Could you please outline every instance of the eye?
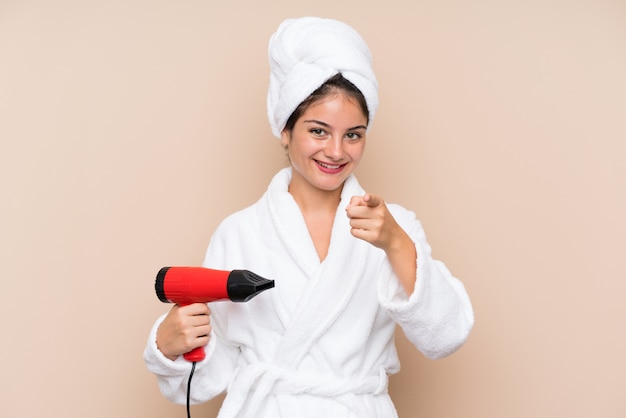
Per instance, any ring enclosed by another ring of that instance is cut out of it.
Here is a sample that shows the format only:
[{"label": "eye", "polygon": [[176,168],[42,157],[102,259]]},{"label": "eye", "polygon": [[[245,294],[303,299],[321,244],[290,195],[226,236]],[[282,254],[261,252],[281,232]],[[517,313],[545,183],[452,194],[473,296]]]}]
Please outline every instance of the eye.
[{"label": "eye", "polygon": [[325,136],[326,132],[321,128],[313,128],[308,131],[311,133],[311,134],[317,137],[321,137]]},{"label": "eye", "polygon": [[362,135],[360,133],[356,132],[348,132],[346,135],[346,139],[350,142],[355,142],[361,139],[362,137]]}]

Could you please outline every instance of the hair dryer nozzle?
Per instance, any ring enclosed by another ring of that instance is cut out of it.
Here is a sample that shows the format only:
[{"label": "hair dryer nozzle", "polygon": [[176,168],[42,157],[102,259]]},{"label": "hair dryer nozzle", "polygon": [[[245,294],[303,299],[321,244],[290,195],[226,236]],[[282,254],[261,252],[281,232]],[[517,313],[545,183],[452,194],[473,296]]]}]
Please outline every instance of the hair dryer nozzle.
[{"label": "hair dryer nozzle", "polygon": [[232,270],[228,278],[228,293],[230,301],[239,302],[247,302],[255,296],[263,291],[274,287],[274,280],[266,279],[248,270]]}]

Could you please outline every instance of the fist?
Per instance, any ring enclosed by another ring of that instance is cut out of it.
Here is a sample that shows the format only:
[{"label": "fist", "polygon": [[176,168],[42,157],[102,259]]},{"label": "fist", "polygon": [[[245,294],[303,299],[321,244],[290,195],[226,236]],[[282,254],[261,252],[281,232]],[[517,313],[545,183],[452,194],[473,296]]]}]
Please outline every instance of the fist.
[{"label": "fist", "polygon": [[209,341],[211,329],[210,318],[210,310],[205,303],[195,303],[190,305],[182,306],[176,305],[173,307],[160,325],[157,331],[157,346],[164,355],[171,360],[175,360],[178,356],[186,353],[198,347],[205,346]]}]

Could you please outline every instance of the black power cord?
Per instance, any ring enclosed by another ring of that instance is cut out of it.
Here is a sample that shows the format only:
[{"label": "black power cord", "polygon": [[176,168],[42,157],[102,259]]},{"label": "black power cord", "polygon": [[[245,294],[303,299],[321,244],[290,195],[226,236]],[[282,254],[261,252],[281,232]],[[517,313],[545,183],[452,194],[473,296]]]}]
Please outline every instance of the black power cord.
[{"label": "black power cord", "polygon": [[187,386],[187,395],[186,402],[187,418],[191,418],[190,409],[190,401],[191,383],[193,375],[195,370],[196,364],[196,362],[192,362],[192,366]]}]

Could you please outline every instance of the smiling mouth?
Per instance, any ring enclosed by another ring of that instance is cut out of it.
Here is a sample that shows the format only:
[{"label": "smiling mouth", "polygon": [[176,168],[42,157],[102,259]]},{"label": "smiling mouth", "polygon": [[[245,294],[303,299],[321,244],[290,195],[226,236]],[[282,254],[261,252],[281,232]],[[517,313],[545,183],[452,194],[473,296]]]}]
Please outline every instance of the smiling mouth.
[{"label": "smiling mouth", "polygon": [[330,164],[322,162],[318,160],[315,160],[318,165],[327,169],[334,170],[338,169],[344,165],[346,164]]}]

